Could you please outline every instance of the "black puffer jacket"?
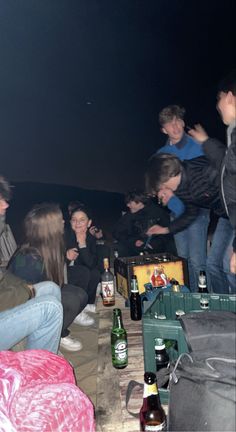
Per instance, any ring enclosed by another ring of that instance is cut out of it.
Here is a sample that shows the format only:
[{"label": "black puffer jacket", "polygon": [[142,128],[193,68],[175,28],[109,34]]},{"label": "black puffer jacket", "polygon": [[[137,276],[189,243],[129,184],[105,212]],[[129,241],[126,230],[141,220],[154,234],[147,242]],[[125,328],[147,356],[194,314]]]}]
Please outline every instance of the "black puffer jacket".
[{"label": "black puffer jacket", "polygon": [[171,222],[169,228],[171,233],[176,233],[186,228],[196,219],[200,207],[211,209],[216,215],[220,216],[227,217],[225,210],[223,206],[220,194],[220,171],[213,167],[205,156],[201,156],[187,161],[182,162],[183,169],[181,181],[175,193],[185,204],[185,211],[182,215]]},{"label": "black puffer jacket", "polygon": [[[235,231],[236,229],[236,127],[232,130],[231,139],[231,143],[228,149],[220,142],[218,140],[210,138],[203,143],[203,147],[205,152],[211,163],[221,174],[221,196],[224,207],[229,218],[232,226]],[[236,253],[236,236],[233,242],[233,248]]]}]

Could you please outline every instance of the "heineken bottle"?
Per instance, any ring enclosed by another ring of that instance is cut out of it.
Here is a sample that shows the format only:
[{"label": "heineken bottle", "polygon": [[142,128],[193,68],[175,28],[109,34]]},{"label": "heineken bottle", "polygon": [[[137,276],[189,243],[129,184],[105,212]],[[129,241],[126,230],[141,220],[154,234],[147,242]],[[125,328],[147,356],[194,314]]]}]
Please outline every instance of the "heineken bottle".
[{"label": "heineken bottle", "polygon": [[128,364],[128,353],[127,334],[125,329],[123,325],[122,318],[121,310],[116,307],[113,311],[113,324],[111,332],[111,346],[112,360],[112,364],[115,368],[120,369],[125,368]]}]

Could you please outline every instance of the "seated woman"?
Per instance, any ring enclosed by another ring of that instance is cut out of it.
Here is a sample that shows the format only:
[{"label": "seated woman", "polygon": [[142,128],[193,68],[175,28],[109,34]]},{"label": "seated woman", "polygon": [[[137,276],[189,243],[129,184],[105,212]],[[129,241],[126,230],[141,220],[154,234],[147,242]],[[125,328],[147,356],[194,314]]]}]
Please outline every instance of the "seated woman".
[{"label": "seated woman", "polygon": [[98,262],[96,243],[96,238],[90,234],[89,229],[92,223],[91,217],[89,212],[82,204],[80,207],[73,209],[71,213],[70,226],[66,232],[65,240],[66,242],[66,249],[68,282],[82,287],[88,293],[88,304],[85,309],[86,311],[95,312],[95,302],[98,283],[100,282],[101,276],[97,266]]},{"label": "seated woman", "polygon": [[[58,205],[49,203],[42,203],[33,207],[26,216],[24,220],[25,238],[25,242],[15,253],[9,262],[8,269],[17,276],[32,284],[47,280],[55,282],[61,287],[61,298],[63,309],[63,322],[60,345],[61,347],[70,351],[79,351],[82,347],[81,342],[69,336],[68,327],[83,310],[88,302],[88,295],[82,288],[68,284],[64,284],[64,255],[65,251],[63,234],[64,230],[64,223],[62,213]],[[86,321],[83,316],[82,325],[93,325],[94,319],[88,316]],[[77,318],[76,323],[82,324]]]},{"label": "seated woman", "polygon": [[170,221],[170,217],[168,211],[158,204],[153,202],[142,190],[134,190],[129,192],[125,196],[125,203],[129,210],[129,211],[122,216],[115,226],[112,233],[114,238],[117,242],[115,246],[120,256],[135,256],[144,251],[150,253],[170,253],[176,255],[176,249],[173,235],[168,235],[168,237],[164,235],[147,236],[146,231],[152,226],[158,223],[160,225],[165,227],[169,225]]}]

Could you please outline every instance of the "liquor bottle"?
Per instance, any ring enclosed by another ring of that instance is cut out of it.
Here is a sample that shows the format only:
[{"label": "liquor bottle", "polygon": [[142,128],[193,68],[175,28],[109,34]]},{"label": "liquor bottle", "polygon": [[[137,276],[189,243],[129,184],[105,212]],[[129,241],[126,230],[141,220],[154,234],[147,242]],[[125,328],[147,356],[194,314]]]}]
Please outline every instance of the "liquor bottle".
[{"label": "liquor bottle", "polygon": [[201,293],[208,293],[207,284],[206,275],[205,271],[201,271],[199,272],[198,285],[198,292]]},{"label": "liquor bottle", "polygon": [[112,273],[109,268],[109,262],[108,258],[104,258],[103,262],[104,266],[104,272],[102,273],[101,280],[101,288],[103,303],[104,306],[114,306],[115,302],[115,294],[114,281],[114,277]]},{"label": "liquor bottle", "polygon": [[140,411],[140,427],[141,431],[166,431],[167,426],[166,417],[165,413],[160,401],[157,385],[156,376],[153,372],[145,372],[144,377],[144,385],[143,404]]},{"label": "liquor bottle", "polygon": [[113,326],[111,332],[111,346],[112,360],[112,364],[115,368],[120,369],[124,369],[128,364],[128,351],[127,334],[125,329],[123,325],[122,318],[121,310],[116,307],[113,311]]},{"label": "liquor bottle", "polygon": [[130,314],[131,320],[137,321],[142,319],[142,312],[141,297],[139,293],[137,277],[136,275],[132,275],[131,278],[131,286],[130,305]]},{"label": "liquor bottle", "polygon": [[[160,370],[164,368],[167,368],[169,364],[169,356],[166,350],[166,347],[163,339],[161,338],[155,338],[155,353],[156,369],[157,375]],[[168,386],[168,381],[162,386],[165,388],[169,387]]]}]

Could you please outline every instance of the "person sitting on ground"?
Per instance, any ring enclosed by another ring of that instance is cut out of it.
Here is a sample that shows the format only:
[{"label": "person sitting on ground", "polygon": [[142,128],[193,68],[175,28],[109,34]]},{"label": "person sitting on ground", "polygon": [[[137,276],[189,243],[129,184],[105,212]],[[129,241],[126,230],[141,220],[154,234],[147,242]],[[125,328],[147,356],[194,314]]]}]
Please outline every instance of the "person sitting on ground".
[{"label": "person sitting on ground", "polygon": [[64,231],[64,223],[62,213],[58,205],[50,203],[43,203],[34,206],[28,213],[24,219],[25,237],[25,242],[16,252],[10,260],[8,268],[15,275],[21,277],[29,283],[36,283],[47,280],[50,280],[58,284],[61,288],[61,292],[63,311],[63,324],[61,336],[60,346],[65,349],[71,351],[79,351],[82,347],[81,342],[70,336],[68,328],[73,321],[77,324],[86,326],[94,324],[93,318],[82,312],[88,301],[87,293],[83,289],[78,286],[64,283],[64,270],[65,254],[64,239],[63,235]]},{"label": "person sitting on ground", "polygon": [[[60,288],[54,283],[48,281],[33,285],[29,284],[5,270],[0,269],[0,351],[12,349],[12,347],[26,338],[26,349],[38,349],[47,350],[57,354],[59,344],[63,317]],[[11,197],[11,191],[10,186],[7,180],[1,176],[0,179],[0,233],[5,223],[5,216]]]},{"label": "person sitting on ground", "polygon": [[71,213],[70,226],[65,235],[67,264],[68,282],[80,286],[88,293],[88,304],[85,309],[85,311],[94,312],[96,311],[95,302],[98,283],[100,283],[101,275],[98,269],[98,260],[97,255],[96,240],[94,236],[90,234],[89,229],[92,224],[91,216],[89,211],[84,205],[77,208],[73,209]]},{"label": "person sitting on ground", "polygon": [[129,211],[122,216],[115,226],[112,233],[114,238],[118,242],[116,246],[119,256],[136,256],[145,250],[149,253],[170,253],[176,255],[176,249],[173,236],[171,235],[166,237],[162,235],[147,236],[146,232],[148,228],[158,223],[163,227],[167,227],[170,223],[170,219],[168,211],[157,203],[153,203],[142,190],[135,189],[129,192],[125,195],[125,202],[129,210]]},{"label": "person sitting on ground", "polygon": [[[98,225],[92,223],[88,230],[91,235],[95,237],[97,250],[98,267],[101,272],[103,271],[103,262],[104,258],[110,258],[111,253],[109,245],[108,245],[103,232],[102,228],[97,226]],[[68,205],[68,213],[70,218],[71,218],[71,214],[74,209],[79,208],[86,207],[85,204],[79,201],[71,201]]]}]

